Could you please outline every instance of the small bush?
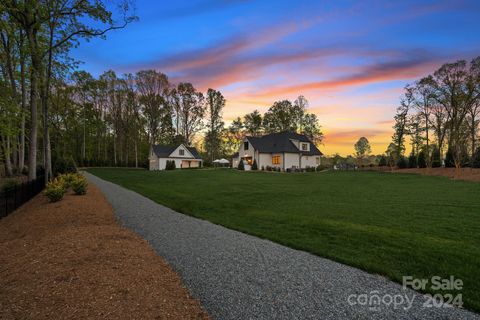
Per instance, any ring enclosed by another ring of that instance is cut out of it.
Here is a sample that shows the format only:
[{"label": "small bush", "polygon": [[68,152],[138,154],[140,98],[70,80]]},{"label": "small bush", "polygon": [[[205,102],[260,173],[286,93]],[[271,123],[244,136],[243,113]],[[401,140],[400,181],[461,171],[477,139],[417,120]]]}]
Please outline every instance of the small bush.
[{"label": "small bush", "polygon": [[417,159],[416,155],[412,152],[409,156],[408,161],[409,168],[417,168]]},{"label": "small bush", "polygon": [[476,151],[472,160],[472,167],[476,168],[480,168],[480,148],[479,146],[476,150]]},{"label": "small bush", "polygon": [[18,180],[14,179],[7,179],[3,185],[0,191],[1,192],[5,193],[5,194],[13,192],[18,185],[20,184]]},{"label": "small bush", "polygon": [[45,190],[45,194],[51,202],[56,202],[62,199],[64,195],[66,190],[64,186],[64,182],[63,179],[54,179],[48,183]]},{"label": "small bush", "polygon": [[242,159],[241,161],[240,159],[240,161],[237,168],[239,170],[245,170],[244,164]]},{"label": "small bush", "polygon": [[450,147],[449,147],[446,154],[445,159],[445,167],[455,167],[454,159],[453,154],[453,152]]},{"label": "small bush", "polygon": [[168,160],[167,159],[166,164],[165,170],[175,170],[176,168],[176,164],[174,160]]},{"label": "small bush", "polygon": [[384,167],[387,166],[387,160],[385,156],[383,154],[380,158],[378,166],[379,165],[380,167]]},{"label": "small bush", "polygon": [[402,158],[401,156],[399,160],[398,159],[397,165],[400,169],[404,169],[407,168],[409,163],[408,162],[406,158],[402,156]]},{"label": "small bush", "polygon": [[64,158],[60,158],[55,161],[55,163],[53,169],[54,175],[58,176],[59,175],[69,173],[77,173],[77,170],[76,165],[73,159],[72,158],[62,159]]},{"label": "small bush", "polygon": [[426,168],[427,166],[426,154],[425,151],[422,150],[418,155],[418,162],[417,164],[419,168]]},{"label": "small bush", "polygon": [[252,165],[251,170],[258,170],[258,166],[256,160],[254,160]]},{"label": "small bush", "polygon": [[261,169],[261,171],[265,171],[265,166],[262,166]]},{"label": "small bush", "polygon": [[72,189],[76,195],[82,195],[86,194],[87,190],[88,183],[86,178],[80,175],[78,175],[71,181],[71,185]]},{"label": "small bush", "polygon": [[440,150],[435,146],[432,152],[432,167],[434,168],[441,167],[442,163],[441,164]]},{"label": "small bush", "polygon": [[59,176],[59,178],[63,179],[65,189],[67,189],[71,187],[74,180],[79,176],[81,176],[77,173],[67,173]]}]

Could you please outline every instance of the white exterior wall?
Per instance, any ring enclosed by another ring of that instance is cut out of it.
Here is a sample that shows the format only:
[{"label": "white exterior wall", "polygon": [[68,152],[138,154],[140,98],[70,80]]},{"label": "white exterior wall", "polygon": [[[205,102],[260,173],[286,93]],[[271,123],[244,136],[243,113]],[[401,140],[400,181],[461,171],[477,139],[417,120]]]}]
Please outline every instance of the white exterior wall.
[{"label": "white exterior wall", "polygon": [[166,161],[171,159],[165,158],[159,158],[158,164],[159,162],[159,166],[158,170],[165,170],[166,165]]},{"label": "white exterior wall", "polygon": [[288,169],[293,168],[291,167],[299,168],[300,162],[299,164],[300,157],[299,159],[299,154],[291,153],[285,153],[285,167],[284,165],[285,170]]},{"label": "white exterior wall", "polygon": [[[302,164],[301,168],[313,167],[317,167],[320,163],[320,157],[319,155],[316,155],[312,156],[302,156],[301,163]],[[319,161],[317,164],[317,159],[319,159]]]},{"label": "white exterior wall", "polygon": [[[169,155],[169,157],[174,158],[194,158],[194,157],[186,147],[182,144]],[[182,149],[184,150],[184,155],[180,155],[179,150]]]},{"label": "white exterior wall", "polygon": [[[255,158],[255,149],[254,149],[252,144],[249,141],[249,148],[248,150],[244,150],[244,142],[249,140],[245,138],[242,142],[239,149],[239,158],[244,157],[251,157]],[[238,166],[238,163],[237,164]]]},{"label": "white exterior wall", "polygon": [[158,157],[154,156],[156,155],[151,155],[149,158],[149,170],[159,170]]},{"label": "white exterior wall", "polygon": [[262,166],[265,168],[268,166],[273,166],[272,163],[272,155],[269,153],[260,153],[256,156],[258,156],[257,162],[258,166],[258,169],[261,170]]},{"label": "white exterior wall", "polygon": [[[175,161],[176,170],[182,168],[182,161],[190,161],[190,167],[199,167],[200,165],[201,160],[197,159],[193,159],[171,158],[159,158],[157,170],[165,170],[166,165],[167,161],[171,161],[171,160]],[[188,169],[188,166],[184,167]]]}]

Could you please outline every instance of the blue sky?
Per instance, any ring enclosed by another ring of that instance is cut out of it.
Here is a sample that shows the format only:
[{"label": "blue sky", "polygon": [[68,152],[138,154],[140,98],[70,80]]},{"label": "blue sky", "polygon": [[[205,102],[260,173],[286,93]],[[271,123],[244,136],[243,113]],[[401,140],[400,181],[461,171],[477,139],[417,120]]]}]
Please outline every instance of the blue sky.
[{"label": "blue sky", "polygon": [[264,112],[275,100],[292,99],[303,93],[310,102],[310,110],[318,115],[326,136],[324,150],[328,153],[338,152],[345,154],[353,153],[353,145],[360,136],[366,136],[371,141],[374,152],[383,152],[390,139],[393,114],[404,86],[432,72],[442,64],[460,59],[469,60],[480,54],[479,28],[480,1],[246,1],[236,0],[226,1],[198,0],[194,1],[136,1],[136,11],[139,21],[108,35],[106,40],[96,39],[83,44],[74,51],[74,57],[84,63],[80,66],[96,76],[111,68],[119,74],[152,68],[167,74],[172,82],[189,81],[202,91],[211,87],[222,91],[228,101],[224,114],[227,121],[257,109]]}]

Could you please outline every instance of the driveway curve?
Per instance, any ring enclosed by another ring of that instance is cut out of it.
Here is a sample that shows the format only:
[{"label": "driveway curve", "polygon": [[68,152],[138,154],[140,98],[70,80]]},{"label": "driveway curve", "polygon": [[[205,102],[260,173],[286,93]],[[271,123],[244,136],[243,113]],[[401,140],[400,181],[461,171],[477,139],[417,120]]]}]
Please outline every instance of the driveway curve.
[{"label": "driveway curve", "polygon": [[121,224],[145,238],[150,244],[180,275],[193,296],[199,300],[213,319],[480,319],[479,315],[459,308],[451,307],[424,307],[430,303],[426,297],[378,275],[373,274],[304,252],[290,248],[179,213],[154,202],[139,194],[86,173],[87,178],[99,187],[113,207],[115,213]]}]

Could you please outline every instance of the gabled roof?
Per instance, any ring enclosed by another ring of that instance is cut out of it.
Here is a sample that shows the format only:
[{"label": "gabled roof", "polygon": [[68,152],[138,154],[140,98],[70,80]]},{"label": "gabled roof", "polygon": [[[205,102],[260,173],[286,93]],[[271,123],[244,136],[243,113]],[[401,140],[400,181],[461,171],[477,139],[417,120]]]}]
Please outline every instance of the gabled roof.
[{"label": "gabled roof", "polygon": [[[183,145],[187,149],[188,149],[193,156],[194,159],[201,159],[201,158],[198,152],[195,147],[188,147],[183,144],[178,144],[174,145],[154,145],[153,147],[153,151],[158,158],[168,158],[172,153],[174,151],[180,146]],[[190,158],[186,158],[184,159],[188,159]]]},{"label": "gabled roof", "polygon": [[[287,131],[283,132],[270,134],[260,137],[256,137],[248,136],[246,137],[253,147],[260,152],[269,153],[301,153],[304,155],[323,155],[307,136],[293,132]],[[310,142],[310,151],[300,151],[291,140],[297,140],[301,142]]]}]

